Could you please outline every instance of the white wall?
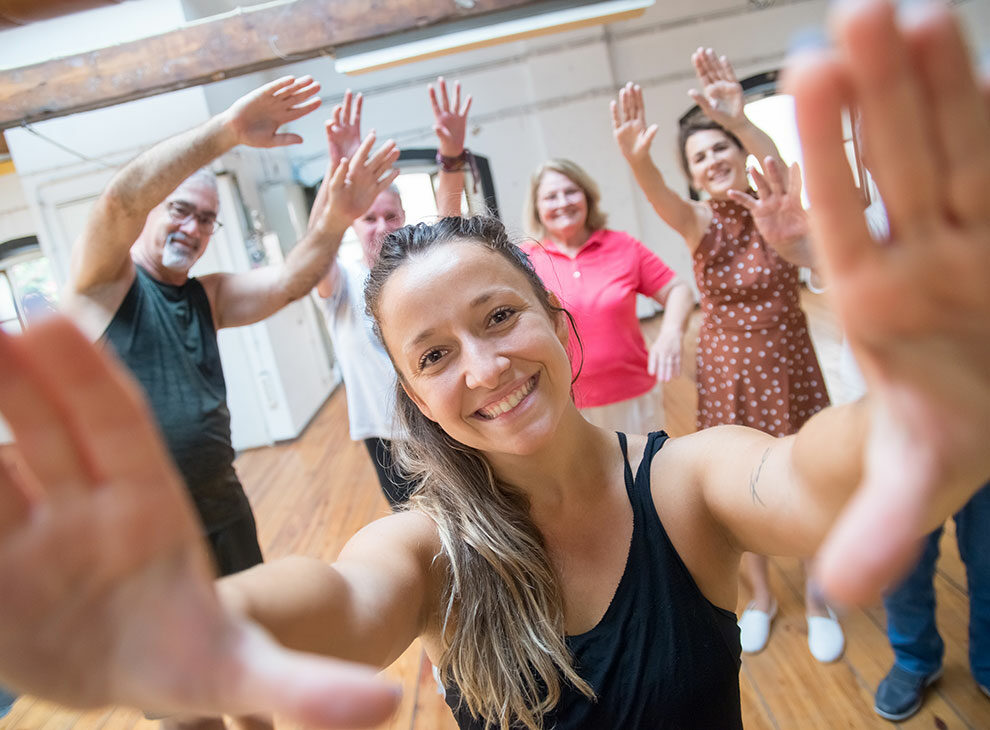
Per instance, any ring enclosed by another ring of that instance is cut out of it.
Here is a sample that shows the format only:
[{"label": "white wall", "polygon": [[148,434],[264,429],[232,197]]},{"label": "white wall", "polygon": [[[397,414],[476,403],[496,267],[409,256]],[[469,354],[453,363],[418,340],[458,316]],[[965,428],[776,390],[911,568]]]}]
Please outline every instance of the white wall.
[{"label": "white wall", "polygon": [[0,242],[36,234],[36,227],[30,209],[29,204],[18,176],[14,174],[0,175]]},{"label": "white wall", "polygon": [[177,0],[129,0],[118,5],[103,7],[34,23],[4,31],[0,35],[0,69],[24,66],[44,61],[57,56],[68,56],[138,39],[174,29],[185,22],[181,3]]}]

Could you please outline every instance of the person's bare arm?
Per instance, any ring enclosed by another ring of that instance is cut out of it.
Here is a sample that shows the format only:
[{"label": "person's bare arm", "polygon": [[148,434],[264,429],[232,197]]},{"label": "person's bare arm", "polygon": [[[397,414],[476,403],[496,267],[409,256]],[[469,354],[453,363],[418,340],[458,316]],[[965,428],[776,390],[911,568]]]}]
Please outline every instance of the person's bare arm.
[{"label": "person's bare arm", "polygon": [[387,188],[399,173],[391,167],[399,153],[393,141],[386,142],[373,154],[369,154],[376,137],[372,133],[367,136],[352,159],[341,162],[331,178],[323,208],[315,213],[314,222],[307,233],[289,253],[284,263],[240,274],[219,273],[202,277],[201,281],[209,297],[218,328],[247,325],[264,319],[288,304],[304,296],[326,276],[334,260],[344,233],[354,219],[365,212],[378,194]]},{"label": "person's bare arm", "polygon": [[[438,140],[438,151],[443,157],[458,158],[464,153],[467,119],[472,101],[470,93],[461,103],[461,86],[459,81],[455,81],[453,99],[448,96],[446,82],[443,77],[438,77],[435,88],[431,83],[427,88],[434,116],[434,127]],[[461,198],[465,181],[465,169],[447,171],[440,167],[437,189],[438,212],[441,217],[461,215]]]},{"label": "person's bare arm", "polygon": [[350,539],[333,566],[315,558],[293,557],[259,565],[219,581],[220,599],[269,631],[280,643],[290,648],[386,668],[431,625],[443,579],[434,560],[440,548],[435,527],[430,519],[413,511],[386,517],[367,526]]},{"label": "person's bare arm", "polygon": [[134,274],[129,251],[140,233],[151,210],[160,203],[187,177],[238,144],[260,147],[274,147],[302,142],[298,135],[278,133],[279,127],[312,111],[319,105],[319,86],[309,76],[298,78],[286,77],[270,83],[241,98],[227,109],[198,127],[159,143],[137,157],[118,172],[95,203],[80,237],[73,247],[70,287],[72,293],[81,295]]},{"label": "person's bare arm", "polygon": [[686,200],[669,187],[650,156],[650,147],[658,129],[656,124],[646,127],[645,110],[641,86],[628,83],[620,92],[618,101],[613,100],[610,104],[614,137],[639,186],[658,215],[681,236],[692,251],[697,247],[711,219],[711,213],[706,205]]},{"label": "person's bare arm", "polygon": [[861,480],[864,446],[868,434],[871,406],[863,401],[850,405],[829,408],[814,417],[795,435],[780,439],[743,426],[722,426],[703,430],[672,443],[672,453],[679,449],[684,460],[694,465],[693,484],[702,493],[704,502],[729,544],[739,553],[749,551],[767,555],[796,555],[806,557],[813,555],[833,522]]}]

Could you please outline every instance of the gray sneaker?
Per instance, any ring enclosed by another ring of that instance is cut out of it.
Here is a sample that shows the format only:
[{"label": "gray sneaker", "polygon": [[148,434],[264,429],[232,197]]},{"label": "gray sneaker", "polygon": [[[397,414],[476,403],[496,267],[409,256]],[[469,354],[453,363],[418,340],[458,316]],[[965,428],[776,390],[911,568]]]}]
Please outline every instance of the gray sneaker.
[{"label": "gray sneaker", "polygon": [[895,664],[879,685],[875,697],[874,711],[882,717],[895,722],[904,720],[915,714],[921,707],[926,689],[941,677],[942,667],[930,674],[921,675],[905,670]]}]

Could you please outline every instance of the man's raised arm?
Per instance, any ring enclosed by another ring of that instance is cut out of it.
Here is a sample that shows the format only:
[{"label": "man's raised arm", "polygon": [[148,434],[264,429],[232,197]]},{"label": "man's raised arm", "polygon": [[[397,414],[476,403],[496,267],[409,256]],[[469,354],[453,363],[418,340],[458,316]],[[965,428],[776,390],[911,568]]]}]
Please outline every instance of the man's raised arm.
[{"label": "man's raised arm", "polygon": [[319,85],[307,76],[296,78],[287,76],[261,87],[239,99],[227,109],[196,128],[167,139],[141,154],[118,172],[98,199],[73,250],[70,294],[85,294],[101,287],[132,279],[133,271],[129,250],[141,232],[149,213],[189,176],[238,144],[260,147],[276,147],[302,142],[298,135],[277,132],[280,126],[303,116],[319,106]]}]

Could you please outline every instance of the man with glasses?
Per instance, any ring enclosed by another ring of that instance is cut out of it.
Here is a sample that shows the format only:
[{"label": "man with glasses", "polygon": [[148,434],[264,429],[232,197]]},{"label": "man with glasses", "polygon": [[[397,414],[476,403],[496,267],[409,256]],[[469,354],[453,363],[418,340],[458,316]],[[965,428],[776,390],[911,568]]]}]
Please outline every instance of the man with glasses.
[{"label": "man with glasses", "polygon": [[370,134],[355,153],[335,171],[329,194],[309,231],[288,254],[284,263],[241,273],[216,273],[190,279],[189,273],[219,226],[217,179],[203,167],[238,144],[264,148],[300,143],[299,135],[278,132],[280,126],[317,109],[319,85],[308,77],[284,77],[252,92],[200,126],[153,146],[119,171],[98,199],[74,248],[67,308],[87,334],[108,344],[138,377],[198,511],[220,575],[240,571],[262,560],[252,511],[234,470],[226,390],[217,341],[217,329],[256,323],[309,292],[327,271],[345,229],[398,174],[391,167],[398,153],[391,141],[370,155],[374,138]]}]

